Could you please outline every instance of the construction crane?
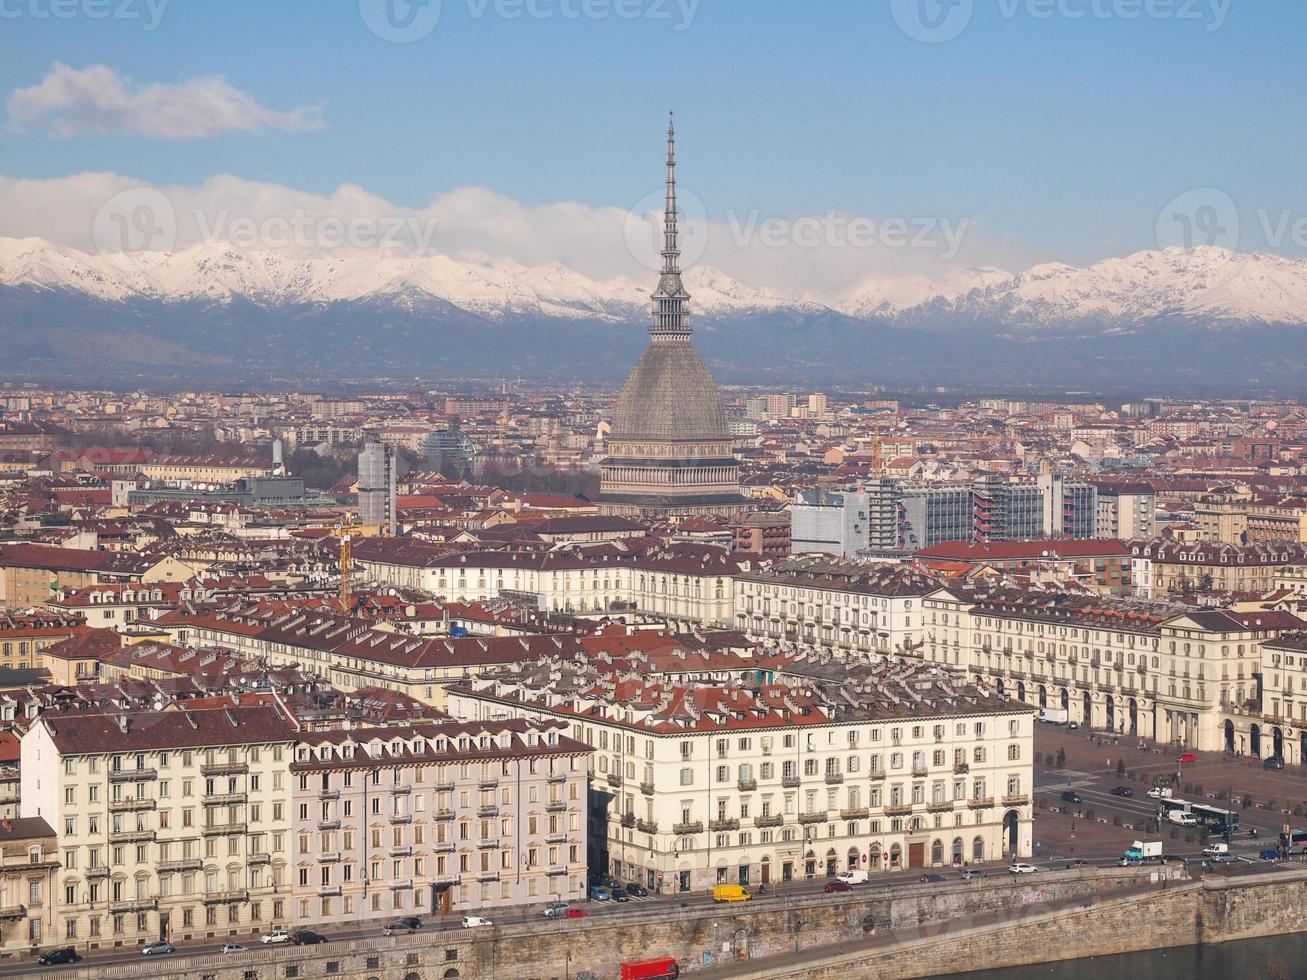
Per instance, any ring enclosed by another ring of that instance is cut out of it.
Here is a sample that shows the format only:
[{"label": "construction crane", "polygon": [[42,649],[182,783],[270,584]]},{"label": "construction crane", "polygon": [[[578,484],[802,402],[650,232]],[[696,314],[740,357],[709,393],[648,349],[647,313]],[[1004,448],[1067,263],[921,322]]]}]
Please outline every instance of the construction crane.
[{"label": "construction crane", "polygon": [[349,513],[333,526],[332,533],[339,541],[340,600],[344,613],[352,612],[352,538],[360,529],[356,517]]}]

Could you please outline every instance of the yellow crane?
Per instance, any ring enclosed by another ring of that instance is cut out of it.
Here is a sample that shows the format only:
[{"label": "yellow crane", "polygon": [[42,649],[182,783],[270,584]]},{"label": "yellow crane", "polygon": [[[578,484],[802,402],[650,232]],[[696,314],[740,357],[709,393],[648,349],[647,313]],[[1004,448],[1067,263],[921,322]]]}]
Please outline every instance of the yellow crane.
[{"label": "yellow crane", "polygon": [[340,600],[344,611],[348,614],[352,609],[352,537],[361,530],[356,518],[351,514],[345,516],[333,526],[332,533],[339,541]]}]

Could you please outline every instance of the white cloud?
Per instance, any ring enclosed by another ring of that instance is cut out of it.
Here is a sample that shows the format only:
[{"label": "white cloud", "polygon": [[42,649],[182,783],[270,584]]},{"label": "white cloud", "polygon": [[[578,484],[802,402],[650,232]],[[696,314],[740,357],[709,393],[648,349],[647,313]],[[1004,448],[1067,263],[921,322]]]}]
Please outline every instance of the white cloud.
[{"label": "white cloud", "polygon": [[[149,187],[150,208],[166,197],[167,215],[151,214],[145,226],[167,228],[170,234],[149,239],[144,248],[179,248],[205,240],[227,240],[248,248],[268,248],[301,256],[365,251],[397,255],[436,253],[458,256],[477,254],[538,266],[557,261],[599,281],[624,276],[650,281],[657,258],[652,227],[631,218],[628,208],[564,202],[529,205],[483,187],[464,187],[439,195],[423,208],[404,208],[355,185],[344,184],[325,195],[229,175],[213,176],[197,186],[149,185],[117,173],[89,172],[48,179],[0,178],[0,237],[35,237],[86,251],[111,250],[95,229],[130,230],[141,223],[135,189]],[[761,230],[768,217],[721,213],[710,221],[703,216],[710,210],[687,192],[684,196],[686,265],[711,265],[748,285],[772,287],[783,292],[828,297],[859,281],[917,276],[943,281],[963,267],[982,265],[1024,268],[1031,258],[1007,246],[984,240],[973,220],[958,255],[945,259],[941,248],[915,248],[897,243],[890,233],[878,229],[870,243],[843,229],[846,217],[786,220]],[[340,241],[339,228],[353,223],[371,233]],[[106,223],[104,211],[125,200],[132,210]]]},{"label": "white cloud", "polygon": [[268,129],[299,131],[322,127],[321,107],[300,107],[283,113],[261,105],[251,96],[235,88],[222,76],[202,76],[176,83],[135,85],[132,80],[101,64],[78,69],[57,62],[38,84],[14,90],[7,99],[10,126],[20,130],[45,124],[55,136],[67,137],[85,133],[127,133],[162,139],[185,140],[208,138],[224,132],[246,132]]}]

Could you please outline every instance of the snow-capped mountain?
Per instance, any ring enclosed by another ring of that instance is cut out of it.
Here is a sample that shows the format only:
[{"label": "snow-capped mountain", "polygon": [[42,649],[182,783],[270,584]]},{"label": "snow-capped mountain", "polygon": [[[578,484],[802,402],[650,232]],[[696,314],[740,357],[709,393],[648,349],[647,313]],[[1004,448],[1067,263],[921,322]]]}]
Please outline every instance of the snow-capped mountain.
[{"label": "snow-capped mountain", "polygon": [[923,275],[892,278],[873,276],[864,278],[834,299],[832,308],[856,318],[891,317],[938,300],[951,302],[974,291],[1003,286],[1012,280],[1012,274],[989,266],[985,268],[950,271],[935,280]]}]

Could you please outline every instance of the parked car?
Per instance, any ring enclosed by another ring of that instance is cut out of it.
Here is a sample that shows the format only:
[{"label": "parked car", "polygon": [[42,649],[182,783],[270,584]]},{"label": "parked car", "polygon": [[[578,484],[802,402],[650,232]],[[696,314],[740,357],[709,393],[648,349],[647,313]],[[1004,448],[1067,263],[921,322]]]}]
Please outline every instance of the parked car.
[{"label": "parked car", "polygon": [[1170,799],[1173,795],[1173,791],[1171,787],[1165,786],[1154,786],[1147,791],[1147,796],[1156,799]]},{"label": "parked car", "polygon": [[545,918],[559,918],[564,917],[569,909],[569,904],[562,902],[555,902],[546,906],[542,913]]},{"label": "parked car", "polygon": [[612,893],[608,887],[596,884],[591,886],[589,890],[589,896],[591,900],[603,902],[612,900]]},{"label": "parked car", "polygon": [[223,946],[221,950],[222,954],[234,954],[248,951],[248,947],[240,943],[228,943]]},{"label": "parked car", "polygon": [[275,930],[260,937],[263,944],[283,944],[290,942],[290,936],[285,930]]},{"label": "parked car", "polygon": [[597,885],[610,889],[610,890],[621,887],[621,884],[615,876],[608,874],[598,874],[590,877],[589,882],[592,886]]},{"label": "parked car", "polygon": [[462,924],[464,928],[488,927],[494,925],[490,919],[473,915],[468,915],[463,917]]},{"label": "parked car", "polygon": [[311,930],[302,929],[296,931],[292,936],[292,942],[296,945],[314,945],[324,943],[327,941],[326,937]]},{"label": "parked car", "polygon": [[1083,859],[1074,859],[1067,862],[1066,866],[1067,870],[1088,866],[1088,862]]},{"label": "parked car", "polygon": [[1111,791],[1112,795],[1125,798],[1133,797],[1134,793],[1132,788],[1124,786],[1116,786]]},{"label": "parked car", "polygon": [[625,885],[625,889],[628,894],[634,897],[647,897],[649,893],[645,887],[637,883],[632,882]]},{"label": "parked car", "polygon": [[1274,861],[1280,859],[1280,852],[1275,848],[1263,848],[1259,853],[1259,857],[1263,860]]},{"label": "parked car", "polygon": [[1142,859],[1126,856],[1124,856],[1118,860],[1118,866],[1123,867],[1134,867],[1141,866],[1143,863]]},{"label": "parked car", "polygon": [[1063,802],[1078,804],[1082,802],[1082,797],[1076,791],[1066,791],[1061,794],[1061,798]]},{"label": "parked car", "polygon": [[581,908],[568,907],[563,916],[568,919],[578,919],[588,916],[588,910]]},{"label": "parked car", "polygon": [[827,893],[852,892],[853,888],[850,884],[837,878],[827,881],[823,890]]},{"label": "parked car", "polygon": [[43,966],[72,964],[80,961],[81,957],[72,947],[64,947],[46,953],[38,958],[38,963]]},{"label": "parked car", "polygon": [[925,883],[932,883],[941,882],[945,881],[944,877],[936,873],[925,873],[920,876],[920,882]]},{"label": "parked car", "polygon": [[985,871],[978,869],[968,869],[963,871],[961,876],[963,880],[973,880],[985,877]]},{"label": "parked car", "polygon": [[1262,766],[1264,770],[1281,770],[1285,768],[1285,763],[1283,757],[1279,756],[1271,756],[1264,760]]},{"label": "parked car", "polygon": [[1197,761],[1197,756],[1193,753],[1183,753],[1177,759],[1177,763],[1184,764],[1193,763]]},{"label": "parked car", "polygon": [[[413,917],[405,917],[391,921],[383,926],[383,934],[387,936],[392,936],[398,934],[403,934],[415,932],[420,926],[420,921]],[[417,921],[417,925],[410,924]]]},{"label": "parked car", "polygon": [[869,879],[869,874],[866,870],[860,869],[849,869],[839,874],[837,878],[851,885],[857,885],[866,883]]},{"label": "parked car", "polygon": [[1038,869],[1034,866],[1028,863],[1022,862],[1015,862],[1009,868],[1009,873],[1014,874],[1030,874],[1035,873]]},{"label": "parked car", "polygon": [[1239,860],[1236,855],[1228,853],[1224,853],[1220,854],[1217,854],[1208,859],[1212,863],[1233,863]]},{"label": "parked car", "polygon": [[398,924],[409,930],[415,931],[420,929],[422,925],[421,918],[412,915],[401,917],[397,920]]},{"label": "parked car", "polygon": [[620,903],[627,903],[631,901],[631,897],[624,888],[619,887],[610,890],[610,894],[613,901]]},{"label": "parked car", "polygon": [[176,948],[168,941],[158,941],[142,947],[141,951],[141,955],[164,955],[174,953]]}]

